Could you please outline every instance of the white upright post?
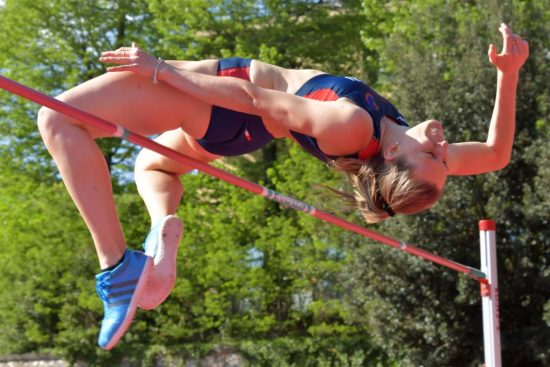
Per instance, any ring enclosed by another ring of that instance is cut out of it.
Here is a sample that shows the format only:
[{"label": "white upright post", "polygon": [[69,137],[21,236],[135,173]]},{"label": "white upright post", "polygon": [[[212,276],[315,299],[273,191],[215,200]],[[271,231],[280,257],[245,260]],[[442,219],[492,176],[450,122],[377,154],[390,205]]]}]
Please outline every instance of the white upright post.
[{"label": "white upright post", "polygon": [[481,282],[481,288],[483,319],[484,343],[485,367],[501,367],[501,353],[500,334],[498,288],[496,246],[496,225],[494,221],[490,220],[481,220],[479,223],[480,235],[481,271],[485,273],[487,282]]}]

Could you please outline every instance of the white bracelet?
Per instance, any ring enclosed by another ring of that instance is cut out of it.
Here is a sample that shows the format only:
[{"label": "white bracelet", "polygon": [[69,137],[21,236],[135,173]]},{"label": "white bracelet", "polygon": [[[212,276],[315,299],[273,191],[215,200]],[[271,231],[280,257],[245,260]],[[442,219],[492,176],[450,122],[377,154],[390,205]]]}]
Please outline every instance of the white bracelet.
[{"label": "white bracelet", "polygon": [[158,74],[161,67],[165,62],[164,61],[162,58],[158,58],[155,68],[154,75],[153,73],[152,79],[152,83],[156,85],[157,84],[159,83],[158,78]]}]

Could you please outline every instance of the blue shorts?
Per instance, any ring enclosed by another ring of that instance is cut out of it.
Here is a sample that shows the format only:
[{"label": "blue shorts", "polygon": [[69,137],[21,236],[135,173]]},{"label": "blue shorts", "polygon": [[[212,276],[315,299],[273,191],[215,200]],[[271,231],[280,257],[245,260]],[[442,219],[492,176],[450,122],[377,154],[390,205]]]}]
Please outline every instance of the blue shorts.
[{"label": "blue shorts", "polygon": [[[213,106],[212,108],[209,126],[203,138],[196,140],[206,151],[214,154],[224,156],[236,156],[252,152],[259,149],[275,138],[268,132],[263,123],[261,117],[231,110],[217,106]],[[249,70],[252,59],[237,58],[219,59],[217,75],[235,77],[250,81]]]}]

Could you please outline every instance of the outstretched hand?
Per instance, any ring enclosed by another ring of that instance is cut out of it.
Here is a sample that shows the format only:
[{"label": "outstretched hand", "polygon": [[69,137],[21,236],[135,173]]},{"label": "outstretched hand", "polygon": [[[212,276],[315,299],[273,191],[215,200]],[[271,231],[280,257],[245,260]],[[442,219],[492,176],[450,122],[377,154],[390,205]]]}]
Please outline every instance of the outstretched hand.
[{"label": "outstretched hand", "polygon": [[513,34],[511,30],[504,22],[499,28],[499,30],[503,37],[503,48],[501,53],[497,54],[496,46],[492,43],[489,48],[488,54],[490,62],[500,71],[504,73],[511,73],[518,72],[528,57],[529,53],[529,44],[517,34]]},{"label": "outstretched hand", "polygon": [[108,63],[120,65],[121,66],[112,66],[105,69],[110,72],[130,71],[141,75],[150,77],[154,74],[156,65],[158,60],[157,59],[138,48],[135,43],[132,43],[132,47],[122,47],[114,51],[110,51],[102,52],[101,56],[98,60],[104,63]]}]

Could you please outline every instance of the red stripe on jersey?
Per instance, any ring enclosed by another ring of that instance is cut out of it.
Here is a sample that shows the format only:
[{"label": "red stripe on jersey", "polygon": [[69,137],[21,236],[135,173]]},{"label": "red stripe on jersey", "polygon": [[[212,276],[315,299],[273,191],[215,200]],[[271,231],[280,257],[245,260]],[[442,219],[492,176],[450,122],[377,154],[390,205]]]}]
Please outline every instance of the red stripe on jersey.
[{"label": "red stripe on jersey", "polygon": [[[305,98],[308,98],[323,101],[334,101],[342,97],[337,94],[330,88],[323,88],[304,95]],[[358,151],[358,155],[359,159],[364,160],[368,159],[375,155],[378,151],[380,147],[379,142],[373,137],[369,143],[366,148],[359,152]]]},{"label": "red stripe on jersey", "polygon": [[319,89],[303,96],[306,98],[308,98],[323,101],[334,101],[340,98],[341,97],[334,92],[334,91],[329,88],[325,88],[323,89]]},{"label": "red stripe on jersey", "polygon": [[368,159],[374,156],[378,151],[380,147],[380,145],[378,141],[373,136],[370,141],[366,148],[357,153],[359,154],[358,155],[359,159],[364,160]]},{"label": "red stripe on jersey", "polygon": [[[332,101],[336,100],[340,98],[332,89],[328,88],[323,88],[325,89],[320,89],[305,95],[304,97],[317,100],[324,101]],[[378,151],[380,147],[379,142],[373,137],[369,143],[366,148],[359,152],[358,153],[359,159],[364,160],[368,159],[375,155]]]},{"label": "red stripe on jersey", "polygon": [[250,67],[238,67],[234,68],[230,68],[218,71],[218,76],[227,76],[234,77],[250,81],[250,77],[249,72]]}]

